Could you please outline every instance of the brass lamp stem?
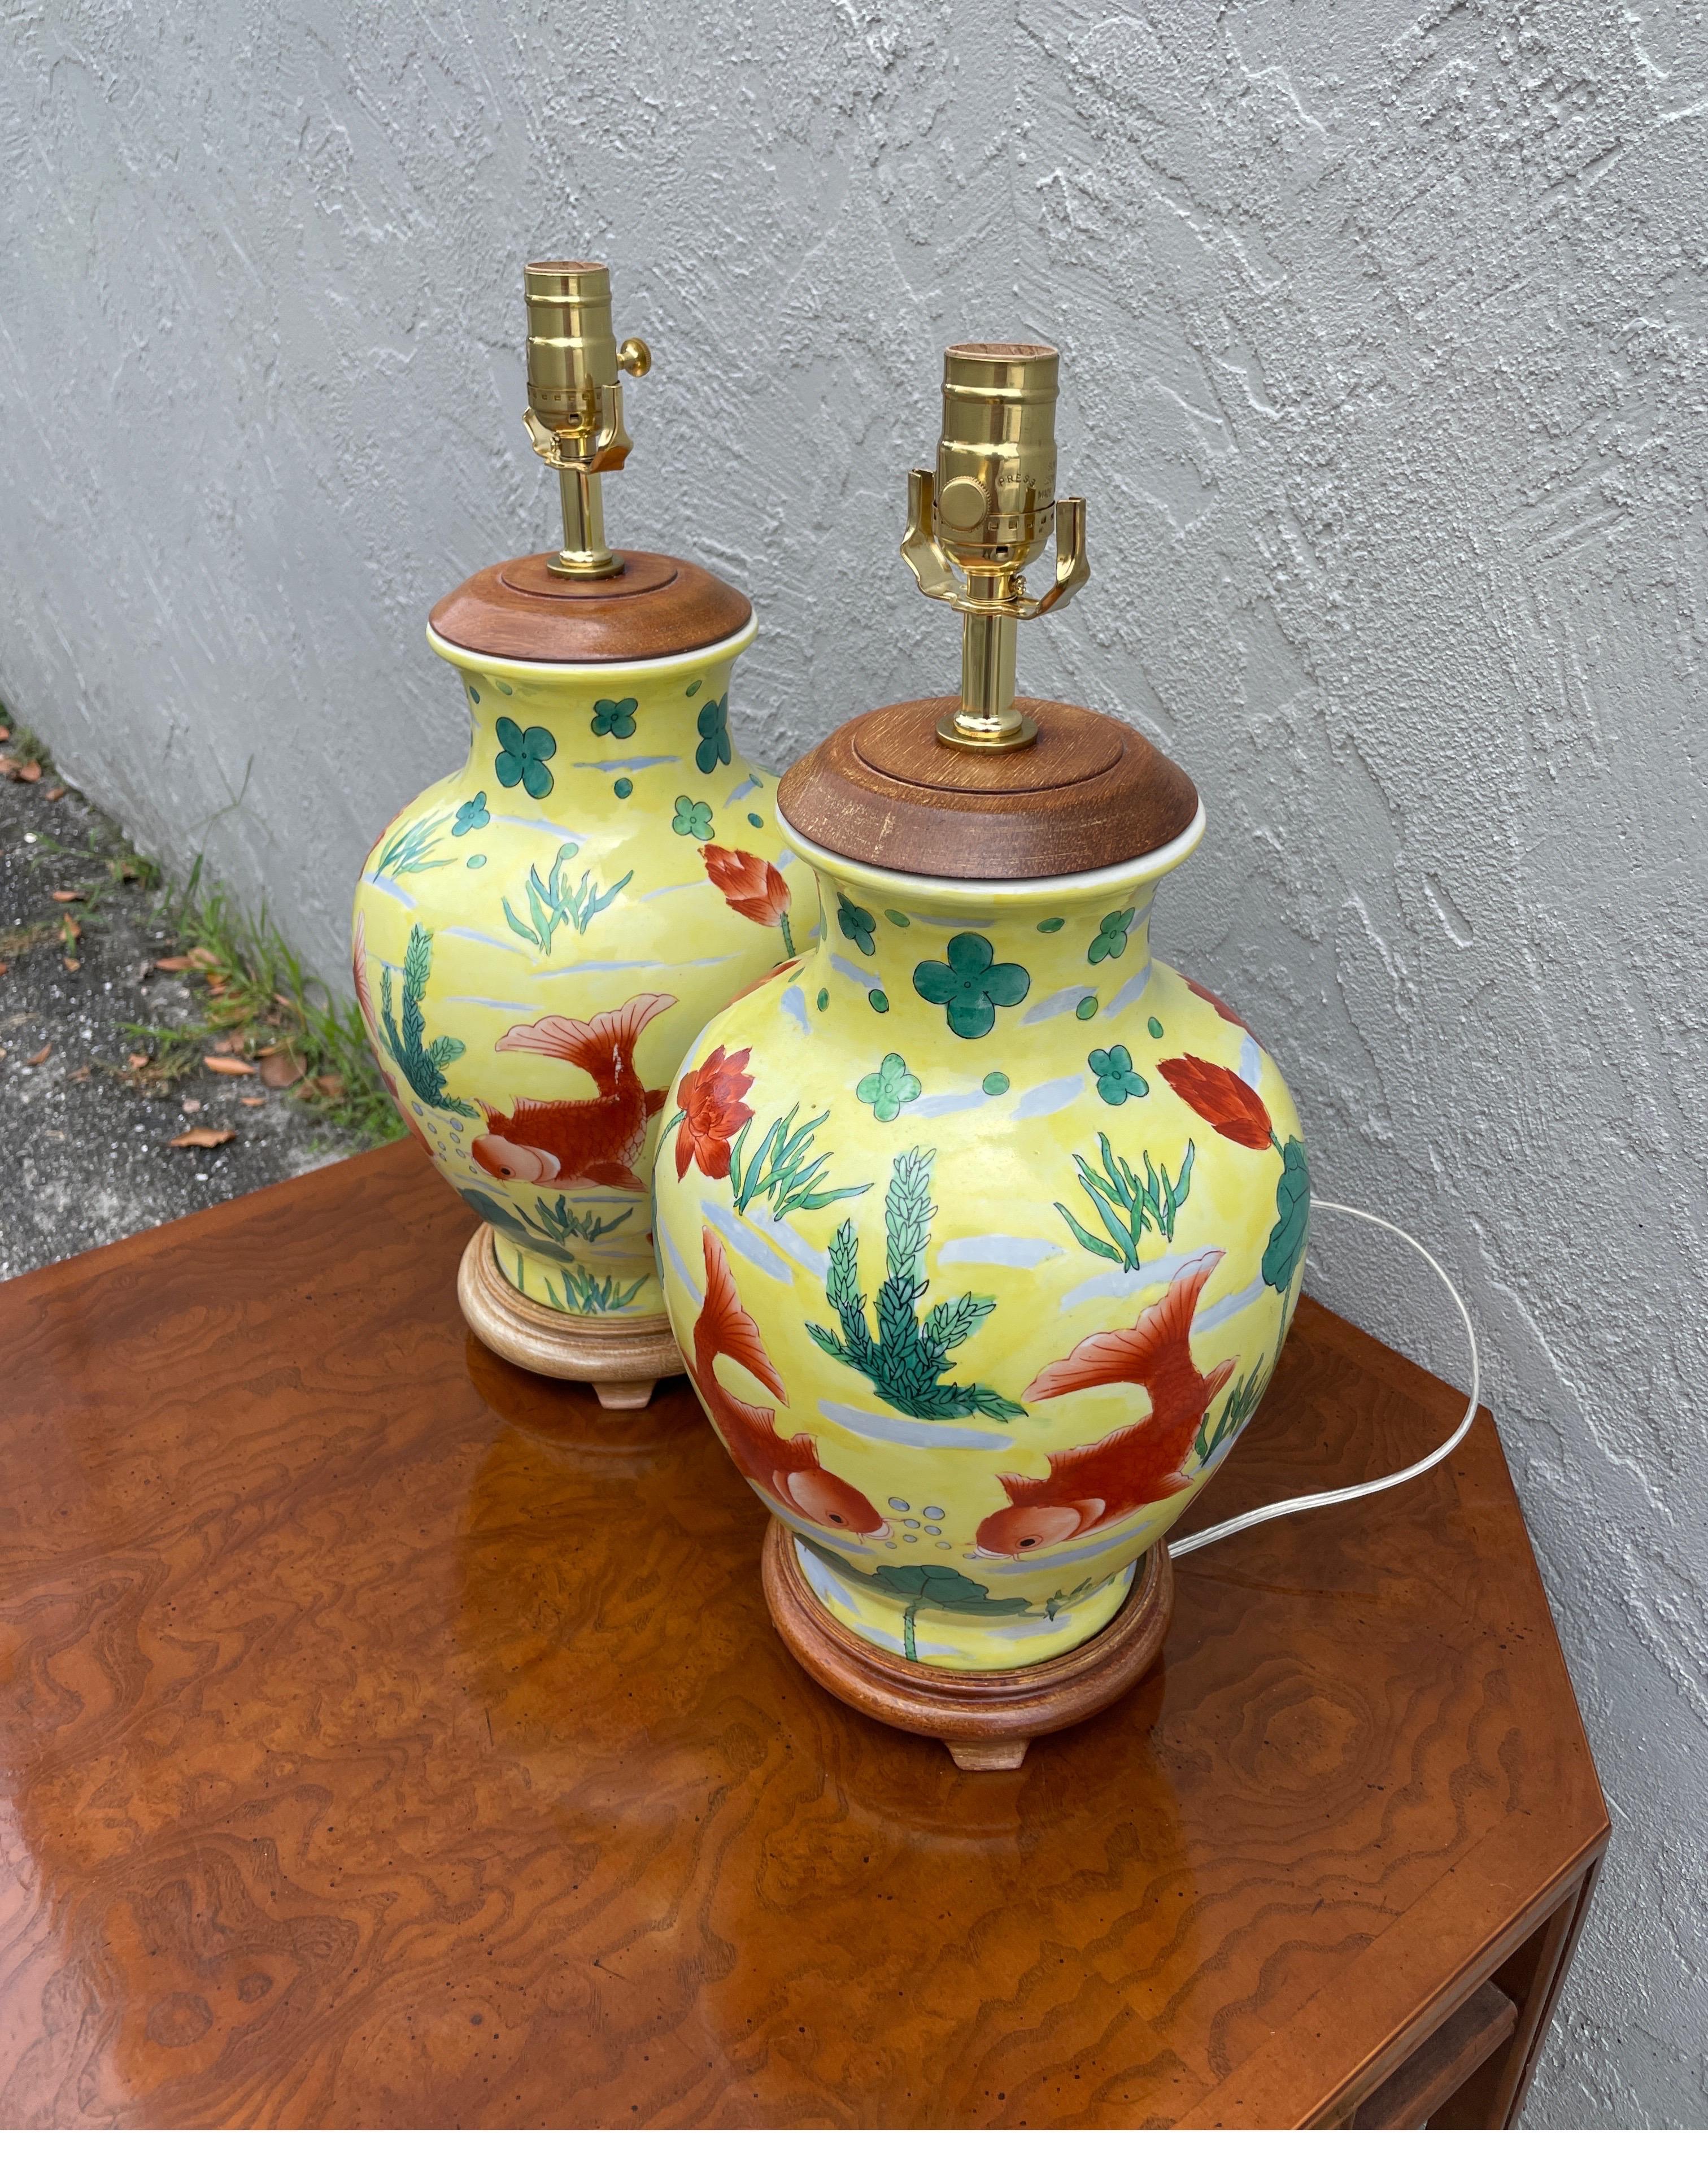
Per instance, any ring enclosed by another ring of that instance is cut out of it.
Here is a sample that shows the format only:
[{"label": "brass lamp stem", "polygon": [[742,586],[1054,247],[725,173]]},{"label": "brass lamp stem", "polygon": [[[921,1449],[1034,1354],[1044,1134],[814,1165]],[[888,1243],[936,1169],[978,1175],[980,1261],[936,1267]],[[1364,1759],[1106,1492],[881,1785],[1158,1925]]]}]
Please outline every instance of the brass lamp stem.
[{"label": "brass lamp stem", "polygon": [[[1034,738],[1036,729],[1022,714],[1016,704],[1017,621],[1011,616],[968,611],[962,615],[962,665],[961,706],[952,721],[955,743],[988,748],[1014,747]],[[975,575],[969,579],[969,593],[995,580]]]},{"label": "brass lamp stem", "polygon": [[564,549],[548,563],[550,572],[569,576],[594,577],[620,571],[624,563],[607,545],[604,531],[602,478],[595,472],[560,466],[559,473],[565,541]]}]

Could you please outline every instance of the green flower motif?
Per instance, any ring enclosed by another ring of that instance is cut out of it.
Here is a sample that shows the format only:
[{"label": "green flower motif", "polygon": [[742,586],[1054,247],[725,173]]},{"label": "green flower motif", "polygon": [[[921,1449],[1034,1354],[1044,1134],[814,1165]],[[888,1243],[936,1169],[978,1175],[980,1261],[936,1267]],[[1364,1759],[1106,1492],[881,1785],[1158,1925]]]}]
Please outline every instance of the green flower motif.
[{"label": "green flower motif", "polygon": [[875,952],[875,917],[867,909],[849,901],[846,897],[839,892],[837,920],[840,930],[865,956],[871,957]]},{"label": "green flower motif", "polygon": [[946,947],[946,963],[919,963],[913,971],[913,989],[929,1004],[945,1007],[949,1029],[958,1036],[970,1040],[987,1035],[994,1025],[996,1007],[1013,1007],[1024,999],[1031,986],[1030,973],[1020,964],[994,963],[992,944],[980,934],[965,932],[954,936]]},{"label": "green flower motif", "polygon": [[675,814],[672,820],[672,831],[679,835],[690,836],[702,842],[712,840],[714,831],[710,805],[704,802],[694,800],[685,794],[675,798]]},{"label": "green flower motif", "polygon": [[982,1088],[986,1096],[995,1097],[1005,1094],[1010,1087],[1010,1078],[1002,1071],[992,1071],[983,1079]]},{"label": "green flower motif", "polygon": [[1158,1018],[1152,1016],[1148,1019],[1147,1027],[1149,1034],[1154,1039],[1160,1040],[1165,1035],[1164,1025]]},{"label": "green flower motif", "polygon": [[1149,1095],[1149,1082],[1133,1068],[1129,1050],[1122,1044],[1110,1049],[1094,1049],[1088,1055],[1099,1096],[1107,1104],[1118,1108],[1130,1098],[1141,1098]]},{"label": "green flower motif", "polygon": [[888,1013],[890,1004],[887,995],[880,987],[871,990],[868,994],[868,1002],[873,1011],[880,1014]]},{"label": "green flower motif", "polygon": [[697,716],[697,731],[699,739],[694,760],[702,775],[711,775],[720,764],[727,765],[732,762],[732,747],[727,724],[728,695],[702,705]]},{"label": "green flower motif", "polygon": [[906,929],[910,927],[912,919],[907,914],[892,908],[885,910],[884,914],[887,920],[899,929]]},{"label": "green flower motif", "polygon": [[1087,957],[1088,962],[1094,965],[1107,958],[1119,957],[1125,952],[1129,929],[1137,913],[1134,908],[1113,912],[1102,919],[1099,932],[1090,943]]},{"label": "green flower motif", "polygon": [[635,734],[637,699],[631,697],[619,700],[598,699],[594,702],[591,731],[596,737],[610,736],[624,741]]},{"label": "green flower motif", "polygon": [[1094,995],[1088,994],[1079,1001],[1075,1010],[1077,1019],[1082,1021],[1088,1020],[1098,1012],[1099,1002]]},{"label": "green flower motif", "polygon": [[452,829],[453,837],[460,837],[470,831],[485,827],[489,821],[490,814],[487,807],[486,792],[482,789],[471,799],[459,805]]},{"label": "green flower motif", "polygon": [[1042,934],[1051,934],[1062,929],[1066,919],[1059,916],[1053,916],[1039,921],[1035,928]]},{"label": "green flower motif", "polygon": [[893,1122],[905,1105],[919,1097],[922,1085],[918,1078],[908,1071],[902,1056],[893,1052],[884,1057],[878,1071],[863,1078],[856,1089],[858,1100],[873,1107],[875,1118],[880,1122]]},{"label": "green flower motif", "polygon": [[617,778],[614,785],[614,794],[618,800],[626,800],[633,794],[633,781],[626,776]]},{"label": "green flower motif", "polygon": [[763,830],[763,820],[758,812],[748,812],[747,821],[750,826],[757,830]]},{"label": "green flower motif", "polygon": [[499,786],[508,788],[521,784],[531,798],[540,799],[550,793],[554,780],[545,761],[556,754],[555,737],[543,726],[533,726],[524,730],[511,718],[501,716],[494,722],[501,747],[493,765]]}]

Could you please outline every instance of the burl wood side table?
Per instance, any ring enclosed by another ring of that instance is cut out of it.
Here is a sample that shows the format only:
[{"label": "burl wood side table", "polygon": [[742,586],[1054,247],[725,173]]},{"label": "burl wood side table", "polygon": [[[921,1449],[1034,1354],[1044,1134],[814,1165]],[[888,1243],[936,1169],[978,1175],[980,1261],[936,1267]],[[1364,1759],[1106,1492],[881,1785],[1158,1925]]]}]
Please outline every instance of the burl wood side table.
[{"label": "burl wood side table", "polygon": [[[1018,1774],[958,1773],[937,1745],[878,1726],[822,1694],[782,1650],[759,1593],[763,1509],[718,1449],[683,1382],[633,1414],[511,1368],[466,1333],[455,1290],[469,1215],[404,1144],[0,1286],[0,2120],[10,2125],[873,2125],[1500,2126],[1517,2112],[1585,1908],[1608,1822],[1499,1443],[1485,1414],[1454,1460],[1408,1489],[1248,1534],[1184,1561],[1162,1665],[1110,1712],[1038,1744]],[[1308,1301],[1264,1408],[1194,1518],[1403,1463],[1452,1427],[1461,1398]]]}]

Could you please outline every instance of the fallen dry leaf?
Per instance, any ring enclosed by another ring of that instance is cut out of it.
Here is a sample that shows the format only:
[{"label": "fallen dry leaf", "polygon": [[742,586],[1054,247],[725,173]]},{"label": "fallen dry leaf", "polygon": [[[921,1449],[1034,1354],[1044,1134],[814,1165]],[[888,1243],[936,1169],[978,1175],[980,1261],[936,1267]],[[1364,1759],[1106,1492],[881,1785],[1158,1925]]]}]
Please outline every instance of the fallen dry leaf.
[{"label": "fallen dry leaf", "polygon": [[247,1107],[264,1107],[267,1102],[263,1096],[241,1096],[239,1101],[240,1104]]},{"label": "fallen dry leaf", "polygon": [[251,1075],[256,1073],[255,1067],[250,1063],[229,1054],[214,1053],[203,1056],[203,1067],[211,1072],[222,1075],[240,1076]]},{"label": "fallen dry leaf", "polygon": [[16,778],[19,775],[20,769],[15,759],[0,754],[0,778]]},{"label": "fallen dry leaf", "polygon": [[160,958],[154,962],[152,966],[155,969],[174,973],[180,973],[192,966],[189,956],[176,955]]},{"label": "fallen dry leaf", "polygon": [[305,1065],[300,1057],[285,1051],[273,1050],[262,1058],[259,1072],[262,1081],[270,1088],[281,1089],[300,1080],[306,1074]]},{"label": "fallen dry leaf", "polygon": [[10,727],[0,722],[0,742],[9,740],[11,734]]},{"label": "fallen dry leaf", "polygon": [[16,776],[21,781],[32,784],[39,781],[41,776],[41,768],[39,763],[33,760],[18,767]]},{"label": "fallen dry leaf", "polygon": [[63,797],[67,791],[63,785],[57,785],[44,791],[44,799],[50,803],[56,803]]},{"label": "fallen dry leaf", "polygon": [[41,1048],[38,1052],[26,1058],[24,1064],[31,1068],[41,1065],[51,1054],[52,1048],[51,1041]]},{"label": "fallen dry leaf", "polygon": [[144,1052],[133,1052],[128,1056],[127,1064],[131,1069],[139,1071],[146,1068],[149,1063],[149,1057]]},{"label": "fallen dry leaf", "polygon": [[68,972],[75,973],[80,971],[81,965],[80,961],[73,957],[68,956],[63,958],[63,966]]},{"label": "fallen dry leaf", "polygon": [[231,1053],[242,1054],[246,1034],[240,1029],[214,1041],[211,1050],[217,1053]]},{"label": "fallen dry leaf", "polygon": [[322,1096],[328,1099],[335,1099],[342,1096],[344,1090],[344,1079],[340,1074],[330,1073],[319,1075],[314,1079]]},{"label": "fallen dry leaf", "polygon": [[75,1082],[89,1080],[91,1072],[91,1068],[85,1064],[71,1072],[68,1079]]},{"label": "fallen dry leaf", "polygon": [[208,948],[199,946],[190,949],[185,959],[189,966],[209,969],[217,967],[218,958]]},{"label": "fallen dry leaf", "polygon": [[182,1101],[181,1110],[186,1116],[202,1111],[202,1101],[194,1097],[186,1097]]},{"label": "fallen dry leaf", "polygon": [[179,1148],[212,1149],[235,1139],[236,1130],[229,1129],[220,1129],[204,1125],[192,1128],[170,1140],[170,1147]]},{"label": "fallen dry leaf", "polygon": [[51,895],[54,902],[65,903],[84,900],[86,897],[83,891],[69,889],[55,889]]}]

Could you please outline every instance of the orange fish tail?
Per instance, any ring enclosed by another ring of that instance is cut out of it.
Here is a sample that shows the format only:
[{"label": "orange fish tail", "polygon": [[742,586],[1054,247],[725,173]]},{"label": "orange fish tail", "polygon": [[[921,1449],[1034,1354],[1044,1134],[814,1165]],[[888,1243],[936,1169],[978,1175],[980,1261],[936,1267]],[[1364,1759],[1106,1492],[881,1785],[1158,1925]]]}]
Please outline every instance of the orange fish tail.
[{"label": "orange fish tail", "polygon": [[1192,1323],[1199,1295],[1224,1254],[1220,1249],[1208,1249],[1187,1262],[1158,1301],[1143,1311],[1132,1328],[1093,1334],[1080,1342],[1068,1356],[1046,1367],[1022,1394],[1023,1401],[1055,1398],[1075,1390],[1115,1383],[1134,1383],[1149,1389],[1173,1374],[1194,1374],[1189,1350]]},{"label": "orange fish tail", "polygon": [[639,1035],[650,1023],[676,1003],[673,996],[643,992],[634,996],[618,1010],[603,1012],[587,1020],[554,1015],[511,1029],[497,1041],[497,1051],[532,1052],[562,1060],[585,1069],[604,1091],[614,1087],[619,1064],[631,1063]]},{"label": "orange fish tail", "polygon": [[715,1383],[711,1368],[715,1357],[721,1355],[743,1367],[780,1402],[787,1402],[786,1390],[766,1351],[758,1324],[742,1307],[721,1241],[708,1226],[702,1230],[707,1291],[695,1328],[694,1341],[697,1365],[708,1383]]}]

